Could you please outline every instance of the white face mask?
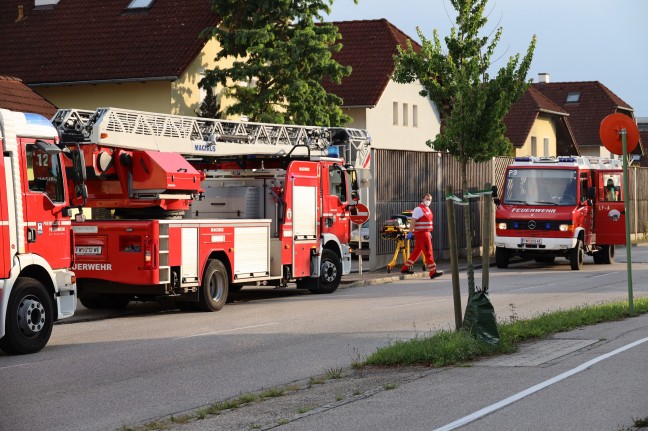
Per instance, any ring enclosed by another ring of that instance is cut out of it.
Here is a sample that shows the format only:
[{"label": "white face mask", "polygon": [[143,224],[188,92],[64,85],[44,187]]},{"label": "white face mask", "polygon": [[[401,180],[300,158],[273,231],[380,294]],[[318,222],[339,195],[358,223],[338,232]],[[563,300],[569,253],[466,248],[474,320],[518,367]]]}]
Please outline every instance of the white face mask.
[{"label": "white face mask", "polygon": [[425,200],[423,201],[424,205],[429,207],[431,203],[431,200]]}]

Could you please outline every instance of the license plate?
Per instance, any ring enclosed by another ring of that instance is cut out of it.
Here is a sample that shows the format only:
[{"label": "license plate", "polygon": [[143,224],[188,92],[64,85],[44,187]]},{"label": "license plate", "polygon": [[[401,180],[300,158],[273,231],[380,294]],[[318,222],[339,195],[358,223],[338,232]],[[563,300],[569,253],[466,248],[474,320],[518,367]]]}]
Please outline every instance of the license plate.
[{"label": "license plate", "polygon": [[75,250],[76,255],[87,255],[85,256],[92,255],[101,255],[102,253],[102,246],[77,246],[76,245]]},{"label": "license plate", "polygon": [[531,245],[541,245],[542,243],[542,239],[540,238],[522,238],[522,244]]}]

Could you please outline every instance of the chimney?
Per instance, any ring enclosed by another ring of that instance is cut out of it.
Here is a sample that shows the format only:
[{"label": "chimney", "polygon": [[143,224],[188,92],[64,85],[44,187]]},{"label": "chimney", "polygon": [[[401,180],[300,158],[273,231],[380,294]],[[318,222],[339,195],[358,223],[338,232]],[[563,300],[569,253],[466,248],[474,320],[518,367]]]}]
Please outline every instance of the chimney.
[{"label": "chimney", "polygon": [[544,73],[544,72],[538,74],[538,83],[550,83],[550,74],[548,73]]},{"label": "chimney", "polygon": [[15,21],[15,22],[19,22],[23,20],[24,18],[24,6],[22,5],[18,5],[18,15]]}]

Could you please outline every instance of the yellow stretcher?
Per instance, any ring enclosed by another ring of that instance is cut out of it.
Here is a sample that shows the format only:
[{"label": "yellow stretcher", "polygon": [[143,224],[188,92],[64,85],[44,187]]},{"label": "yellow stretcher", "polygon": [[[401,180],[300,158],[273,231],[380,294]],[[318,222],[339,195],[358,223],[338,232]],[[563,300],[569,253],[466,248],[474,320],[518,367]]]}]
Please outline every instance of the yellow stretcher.
[{"label": "yellow stretcher", "polygon": [[[383,239],[396,241],[396,247],[392,261],[387,264],[387,272],[390,273],[392,268],[396,266],[399,254],[402,254],[403,264],[409,259],[410,253],[410,241],[406,238],[409,231],[408,227],[404,224],[400,218],[394,218],[386,221],[382,228],[381,233]],[[423,263],[423,270],[426,271],[425,257],[421,255]]]}]

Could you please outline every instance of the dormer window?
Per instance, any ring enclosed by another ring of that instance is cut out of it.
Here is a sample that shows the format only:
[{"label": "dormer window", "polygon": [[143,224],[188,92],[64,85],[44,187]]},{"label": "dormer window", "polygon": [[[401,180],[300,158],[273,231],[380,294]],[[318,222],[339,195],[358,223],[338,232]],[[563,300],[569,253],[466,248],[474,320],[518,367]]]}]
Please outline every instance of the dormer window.
[{"label": "dormer window", "polygon": [[567,95],[566,99],[566,103],[578,103],[580,100],[581,93],[579,92],[569,92]]},{"label": "dormer window", "polygon": [[127,7],[127,9],[146,9],[150,8],[154,0],[132,0]]}]

